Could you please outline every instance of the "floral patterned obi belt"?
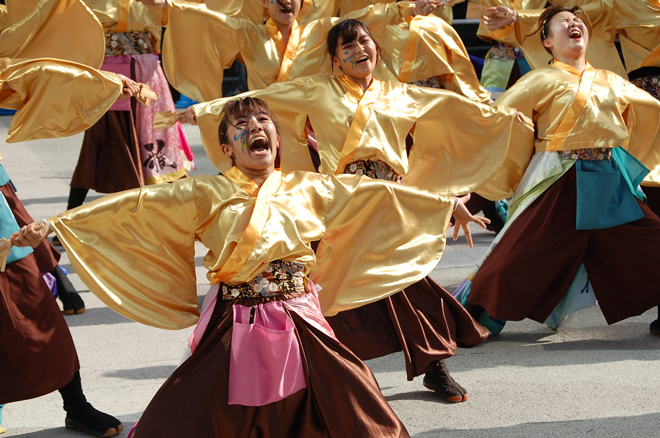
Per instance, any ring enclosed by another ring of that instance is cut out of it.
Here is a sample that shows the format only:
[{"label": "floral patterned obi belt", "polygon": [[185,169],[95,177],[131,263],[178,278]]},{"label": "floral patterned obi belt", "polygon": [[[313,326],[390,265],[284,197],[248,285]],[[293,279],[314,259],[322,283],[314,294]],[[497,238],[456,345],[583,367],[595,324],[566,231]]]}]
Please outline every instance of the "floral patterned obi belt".
[{"label": "floral patterned obi belt", "polygon": [[505,43],[499,42],[493,45],[489,51],[489,55],[491,59],[508,60],[517,60],[524,59],[524,54],[522,49]]},{"label": "floral patterned obi belt", "polygon": [[631,83],[642,89],[646,91],[654,97],[660,101],[660,74],[656,74],[658,75],[654,75],[632,79],[631,78]]},{"label": "floral patterned obi belt", "polygon": [[571,150],[565,151],[557,151],[562,158],[569,159],[593,161],[611,160],[612,156],[612,148],[582,148],[580,149]]},{"label": "floral patterned obi belt", "polygon": [[105,57],[124,55],[154,54],[151,42],[151,34],[146,32],[120,32],[122,33],[106,34],[105,37],[106,42],[105,49]]},{"label": "floral patterned obi belt", "polygon": [[345,166],[344,171],[345,174],[350,174],[363,175],[375,179],[394,181],[399,181],[400,177],[386,162],[379,160],[375,161],[355,161]]},{"label": "floral patterned obi belt", "polygon": [[305,263],[275,260],[270,263],[264,272],[248,282],[230,286],[223,284],[222,289],[223,300],[227,300],[251,298],[260,298],[286,294],[297,292],[301,293],[305,293],[304,274]]}]

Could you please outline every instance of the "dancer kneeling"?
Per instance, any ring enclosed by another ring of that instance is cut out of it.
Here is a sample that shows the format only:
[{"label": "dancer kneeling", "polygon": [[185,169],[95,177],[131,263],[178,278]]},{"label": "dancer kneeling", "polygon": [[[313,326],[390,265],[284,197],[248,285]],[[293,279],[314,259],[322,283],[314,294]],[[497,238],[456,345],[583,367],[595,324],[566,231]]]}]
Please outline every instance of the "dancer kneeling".
[{"label": "dancer kneeling", "polygon": [[[134,437],[176,437],[251,436],[259,431],[262,436],[306,436],[333,437],[356,436],[405,437],[409,435],[387,403],[368,367],[338,341],[321,313],[314,286],[305,275],[320,269],[309,243],[323,239],[322,245],[351,246],[366,256],[347,265],[338,255],[315,278],[320,283],[334,275],[336,288],[323,289],[344,306],[381,299],[425,277],[439,260],[444,246],[445,230],[452,211],[462,225],[474,218],[455,201],[402,185],[350,175],[331,176],[299,171],[284,175],[274,168],[280,143],[278,123],[264,102],[249,98],[230,102],[225,108],[220,127],[221,148],[235,163],[224,175],[195,177],[162,185],[150,186],[111,195],[48,220],[63,243],[78,274],[88,287],[113,309],[134,320],[157,327],[177,329],[199,322],[191,340],[193,355],[172,374],[150,403],[134,431]],[[199,320],[194,262],[194,240],[199,240],[210,249],[204,260],[215,297]],[[51,231],[31,223],[12,236],[14,244],[35,246]],[[371,296],[364,296],[364,281],[369,282]],[[359,222],[354,214],[360,206]]]}]

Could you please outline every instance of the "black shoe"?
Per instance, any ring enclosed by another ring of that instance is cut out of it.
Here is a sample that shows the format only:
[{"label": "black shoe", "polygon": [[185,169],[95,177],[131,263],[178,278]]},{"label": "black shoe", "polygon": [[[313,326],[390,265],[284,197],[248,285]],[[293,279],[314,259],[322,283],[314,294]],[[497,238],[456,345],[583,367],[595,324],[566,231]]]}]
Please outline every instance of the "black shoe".
[{"label": "black shoe", "polygon": [[54,246],[61,247],[63,246],[59,239],[57,235],[54,235],[52,239],[52,243]]},{"label": "black shoe", "polygon": [[84,403],[86,404],[74,412],[68,411],[65,421],[65,425],[66,429],[84,432],[94,437],[108,437],[115,436],[125,428],[118,419],[97,410],[90,403]]},{"label": "black shoe", "polygon": [[432,370],[426,373],[423,380],[423,385],[428,389],[433,391],[444,400],[453,403],[458,403],[467,401],[469,397],[467,391],[461,386],[450,376],[445,364],[445,360],[441,360],[437,366]]},{"label": "black shoe", "polygon": [[50,273],[55,277],[57,285],[58,295],[63,305],[65,315],[81,314],[85,312],[85,304],[84,302],[60,266],[59,265]]},{"label": "black shoe", "polygon": [[652,335],[660,337],[660,319],[657,319],[650,324],[650,332]]}]

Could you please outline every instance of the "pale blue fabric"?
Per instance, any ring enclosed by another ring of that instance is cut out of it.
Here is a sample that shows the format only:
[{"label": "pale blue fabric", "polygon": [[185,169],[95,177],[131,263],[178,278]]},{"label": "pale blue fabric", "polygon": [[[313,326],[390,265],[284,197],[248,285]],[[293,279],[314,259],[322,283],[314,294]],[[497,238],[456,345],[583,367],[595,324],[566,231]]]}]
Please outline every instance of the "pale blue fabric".
[{"label": "pale blue fabric", "polygon": [[[0,238],[4,237],[8,239],[10,235],[16,232],[20,229],[10,208],[4,196],[0,194],[1,199],[0,202]],[[29,247],[17,248],[19,247],[13,247],[10,254],[7,259],[7,264],[15,262],[20,260],[32,253],[33,249]]]}]

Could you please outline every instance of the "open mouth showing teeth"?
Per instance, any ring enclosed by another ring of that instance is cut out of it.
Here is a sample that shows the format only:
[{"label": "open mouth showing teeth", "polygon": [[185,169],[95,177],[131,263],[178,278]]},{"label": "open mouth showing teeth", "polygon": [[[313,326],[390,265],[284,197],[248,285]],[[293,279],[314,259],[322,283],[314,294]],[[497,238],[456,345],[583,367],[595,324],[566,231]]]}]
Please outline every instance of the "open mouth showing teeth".
[{"label": "open mouth showing teeth", "polygon": [[253,139],[250,143],[249,148],[251,152],[264,152],[268,150],[269,146],[267,138],[263,137],[260,136]]},{"label": "open mouth showing teeth", "polygon": [[578,39],[582,37],[582,32],[576,29],[575,29],[570,31],[569,36],[571,38]]},{"label": "open mouth showing teeth", "polygon": [[364,63],[368,61],[369,60],[368,56],[365,55],[357,59],[356,63],[358,64],[360,63]]}]

